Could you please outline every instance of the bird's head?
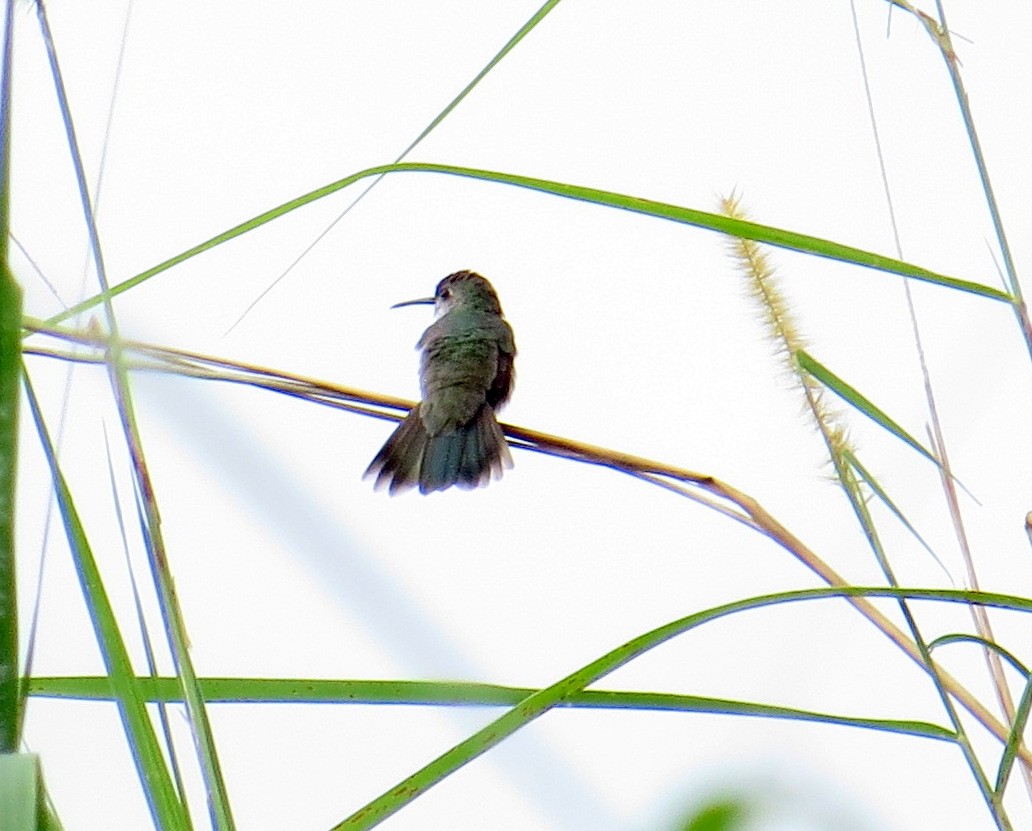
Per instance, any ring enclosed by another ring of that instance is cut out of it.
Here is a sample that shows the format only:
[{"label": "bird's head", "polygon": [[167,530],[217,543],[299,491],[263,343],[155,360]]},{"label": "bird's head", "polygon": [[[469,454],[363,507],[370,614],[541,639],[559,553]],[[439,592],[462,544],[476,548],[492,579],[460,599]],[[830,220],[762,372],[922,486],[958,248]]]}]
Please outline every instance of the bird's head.
[{"label": "bird's head", "polygon": [[463,270],[449,275],[440,281],[436,289],[434,297],[417,299],[396,304],[391,308],[413,305],[434,305],[438,316],[443,315],[454,309],[459,308],[489,312],[501,316],[502,312],[498,297],[488,280],[475,272]]}]

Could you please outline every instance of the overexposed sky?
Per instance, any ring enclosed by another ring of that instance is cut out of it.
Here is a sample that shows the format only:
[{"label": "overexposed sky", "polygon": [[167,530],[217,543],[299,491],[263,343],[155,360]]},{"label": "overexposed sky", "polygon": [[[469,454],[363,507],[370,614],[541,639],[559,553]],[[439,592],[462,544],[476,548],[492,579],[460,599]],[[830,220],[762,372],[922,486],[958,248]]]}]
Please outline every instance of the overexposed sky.
[{"label": "overexposed sky", "polygon": [[[173,377],[136,376],[133,390],[197,668],[202,675],[452,679],[545,686],[651,627],[734,599],[819,584],[773,543],[697,505],[611,471],[516,451],[514,469],[484,491],[389,498],[360,479],[390,425],[254,390]],[[869,552],[719,234],[514,188],[429,173],[386,176],[236,327],[239,316],[356,197],[360,183],[171,269],[116,299],[123,334],[401,396],[418,395],[416,340],[431,320],[428,308],[389,310],[391,303],[428,295],[441,276],[468,267],[492,279],[517,338],[517,388],[502,420],[711,473],[748,493],[854,583],[881,582]],[[47,8],[90,185],[99,192],[98,224],[110,281],[115,284],[272,207],[359,170],[393,161],[538,8],[537,2],[219,3],[136,1],[86,6],[54,1]],[[483,168],[606,189],[707,211],[734,190],[755,221],[895,256],[849,2],[627,3],[564,0],[407,159]],[[959,751],[951,745],[847,728],[691,714],[554,711],[384,823],[385,829],[665,829],[695,801],[737,786],[768,794],[767,828],[994,828]],[[726,618],[667,644],[605,678],[599,687],[721,696],[861,716],[948,722],[927,678],[845,605],[827,600]],[[500,713],[423,708],[213,705],[213,723],[239,829],[327,828]],[[1006,306],[927,285],[912,286],[954,470],[979,501],[962,503],[983,588],[1028,595],[1032,561],[1022,522],[1030,507],[1032,366]],[[854,0],[904,259],[933,270],[999,287],[997,246],[946,69],[923,27],[882,0]],[[923,441],[928,417],[900,278],[785,251],[770,252],[814,356],[869,395]],[[96,292],[71,165],[34,9],[16,7],[11,229],[68,306]],[[1027,4],[945,5],[1019,275],[1032,256],[1029,239]],[[149,819],[112,706],[32,701],[26,743],[39,753],[59,813],[68,829],[148,828]],[[106,429],[126,506],[132,501],[109,388],[101,370],[65,366],[39,358],[28,364],[54,425],[68,396],[62,462],[126,629],[133,613],[103,450]],[[862,456],[962,585],[964,573],[933,467],[852,412],[849,429]],[[57,526],[45,563],[36,674],[100,673],[102,665]],[[47,493],[41,456],[27,417],[19,513],[25,615],[35,590]],[[903,585],[952,585],[936,564],[886,513],[875,511]],[[44,319],[63,307],[17,252],[27,314]],[[990,701],[980,658],[971,646],[944,648],[943,661]],[[927,638],[970,626],[963,610],[922,607]],[[999,615],[997,637],[1025,660],[1027,620]],[[1032,813],[1017,781],[1010,790],[1015,826],[1030,827]],[[991,775],[998,746],[975,734]]]}]

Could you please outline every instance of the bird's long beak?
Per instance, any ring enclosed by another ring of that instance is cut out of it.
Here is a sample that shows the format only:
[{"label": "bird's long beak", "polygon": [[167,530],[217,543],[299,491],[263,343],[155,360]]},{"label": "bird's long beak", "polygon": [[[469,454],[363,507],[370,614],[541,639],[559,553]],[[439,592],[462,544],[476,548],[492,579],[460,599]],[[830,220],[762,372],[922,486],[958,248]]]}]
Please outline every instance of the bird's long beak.
[{"label": "bird's long beak", "polygon": [[432,297],[428,298],[424,298],[397,303],[391,306],[390,308],[394,309],[406,306],[415,305],[435,305],[435,298]]}]

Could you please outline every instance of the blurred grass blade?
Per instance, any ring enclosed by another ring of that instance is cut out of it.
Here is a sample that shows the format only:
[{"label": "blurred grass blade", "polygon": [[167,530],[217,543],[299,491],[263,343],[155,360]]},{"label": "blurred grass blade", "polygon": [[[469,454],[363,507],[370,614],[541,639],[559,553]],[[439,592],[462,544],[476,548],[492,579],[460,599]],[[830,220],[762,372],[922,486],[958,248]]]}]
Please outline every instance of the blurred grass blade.
[{"label": "blurred grass blade", "polygon": [[45,323],[52,325],[81,313],[140,284],[186,260],[257,228],[277,218],[339,191],[365,178],[398,172],[417,172],[453,175],[525,188],[549,194],[628,211],[766,243],[788,249],[897,274],[984,297],[1010,303],[1011,297],[1004,292],[983,284],[939,274],[906,262],[819,238],[712,213],[598,189],[479,169],[428,163],[398,163],[369,168],[317,189],[256,216],[112,287],[48,319]]},{"label": "blurred grass blade", "polygon": [[19,669],[14,531],[18,430],[19,385],[21,366],[21,292],[8,266],[9,206],[9,170],[11,134],[12,44],[14,5],[5,3],[2,66],[0,77],[0,753],[16,752],[20,740],[22,700],[19,691]]},{"label": "blurred grass blade", "polygon": [[37,831],[42,828],[44,815],[39,763],[39,759],[35,754],[21,753],[2,753],[0,757],[0,830],[5,831]]},{"label": "blurred grass blade", "polygon": [[903,441],[938,467],[940,462],[915,439],[876,405],[839,377],[833,373],[803,350],[798,350],[795,357],[801,369],[863,414]]},{"label": "blurred grass blade", "polygon": [[5,262],[0,262],[0,753],[15,752],[20,740],[22,699],[19,693],[19,667],[14,536],[15,500],[21,360],[20,352],[21,334],[21,293]]},{"label": "blurred grass blade", "polygon": [[164,831],[180,831],[191,827],[187,811],[176,794],[138,683],[94,557],[68,487],[55,455],[55,451],[29,378],[23,375],[29,406],[51,474],[56,496],[83,596],[87,604],[111,688],[114,695],[145,796],[156,825]]}]

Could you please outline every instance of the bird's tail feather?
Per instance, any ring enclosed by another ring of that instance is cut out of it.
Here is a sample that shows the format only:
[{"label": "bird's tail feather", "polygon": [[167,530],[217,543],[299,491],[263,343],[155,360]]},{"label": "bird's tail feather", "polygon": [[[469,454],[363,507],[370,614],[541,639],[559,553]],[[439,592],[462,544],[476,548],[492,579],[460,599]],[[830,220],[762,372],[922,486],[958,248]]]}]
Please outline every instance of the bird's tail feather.
[{"label": "bird's tail feather", "polygon": [[471,489],[488,483],[492,477],[500,477],[504,469],[512,466],[512,459],[502,431],[490,406],[485,404],[470,423],[452,431],[431,436],[427,432],[417,405],[401,423],[369,466],[364,476],[376,475],[375,488],[388,487],[390,494],[402,492],[418,485],[423,494],[454,486]]}]

